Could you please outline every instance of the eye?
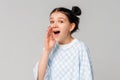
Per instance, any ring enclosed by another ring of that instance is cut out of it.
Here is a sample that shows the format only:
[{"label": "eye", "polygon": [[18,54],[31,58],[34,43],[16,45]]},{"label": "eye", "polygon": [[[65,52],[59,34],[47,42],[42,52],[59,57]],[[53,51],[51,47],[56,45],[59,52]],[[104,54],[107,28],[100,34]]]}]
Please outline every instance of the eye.
[{"label": "eye", "polygon": [[54,22],[55,21],[50,21],[50,24],[53,24]]},{"label": "eye", "polygon": [[61,20],[58,22],[63,23],[65,22]]}]

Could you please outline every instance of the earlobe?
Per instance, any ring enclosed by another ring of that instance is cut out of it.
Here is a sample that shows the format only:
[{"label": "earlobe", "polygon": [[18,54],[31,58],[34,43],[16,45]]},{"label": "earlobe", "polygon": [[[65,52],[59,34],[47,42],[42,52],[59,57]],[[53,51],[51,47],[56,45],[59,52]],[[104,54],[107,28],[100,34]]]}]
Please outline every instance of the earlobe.
[{"label": "earlobe", "polygon": [[75,23],[71,23],[71,25],[70,32],[74,30],[75,26]]}]

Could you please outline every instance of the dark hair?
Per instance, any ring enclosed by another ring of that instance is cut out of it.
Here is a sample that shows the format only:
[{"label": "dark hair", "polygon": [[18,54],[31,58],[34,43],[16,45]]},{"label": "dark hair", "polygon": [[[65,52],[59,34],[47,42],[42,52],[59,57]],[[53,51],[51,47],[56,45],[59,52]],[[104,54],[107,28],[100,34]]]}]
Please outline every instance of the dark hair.
[{"label": "dark hair", "polygon": [[74,7],[73,5],[72,10],[66,9],[68,8],[61,7],[55,8],[50,14],[51,16],[52,13],[58,11],[56,12],[61,12],[67,16],[69,21],[71,22],[69,23],[75,23],[75,28],[74,28],[72,32],[71,30],[71,33],[75,32],[78,28],[79,29],[78,27],[80,18],[76,16],[80,16],[81,14],[81,9],[79,7],[75,6]]}]

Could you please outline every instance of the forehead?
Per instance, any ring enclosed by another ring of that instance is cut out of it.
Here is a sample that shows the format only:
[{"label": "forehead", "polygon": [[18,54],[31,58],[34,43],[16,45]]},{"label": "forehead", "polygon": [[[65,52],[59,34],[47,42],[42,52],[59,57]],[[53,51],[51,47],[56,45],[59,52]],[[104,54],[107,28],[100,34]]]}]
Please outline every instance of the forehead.
[{"label": "forehead", "polygon": [[58,11],[54,12],[50,15],[50,19],[54,19],[58,18],[59,20],[59,18],[68,19],[66,15],[64,13],[60,12],[56,12]]}]

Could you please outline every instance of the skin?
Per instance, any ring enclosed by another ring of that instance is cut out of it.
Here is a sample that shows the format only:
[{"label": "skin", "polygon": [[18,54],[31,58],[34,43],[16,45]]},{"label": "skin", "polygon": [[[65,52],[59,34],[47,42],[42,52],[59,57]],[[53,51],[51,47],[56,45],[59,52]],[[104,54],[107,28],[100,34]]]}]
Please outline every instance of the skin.
[{"label": "skin", "polygon": [[[55,44],[57,42],[62,45],[70,43],[73,39],[73,37],[71,35],[71,31],[74,29],[75,25],[74,23],[70,23],[66,15],[65,15],[61,12],[55,12],[50,15],[50,20],[49,18],[50,22],[50,25],[46,34],[45,43],[45,48],[41,57],[40,62],[39,60],[38,73],[38,80],[44,80],[44,78],[48,64],[49,55],[51,51],[51,50]],[[58,31],[59,29],[60,33],[56,35],[55,33],[54,35],[54,31]]]},{"label": "skin", "polygon": [[70,23],[67,17],[67,16],[60,12],[55,12],[51,14],[50,19],[50,28],[51,26],[53,31],[58,30],[60,31],[60,34],[57,36],[56,37],[53,33],[53,36],[58,43],[59,41],[59,44],[66,44],[72,41],[73,38],[70,33],[72,33],[70,32],[74,29],[75,25],[74,23]]}]

